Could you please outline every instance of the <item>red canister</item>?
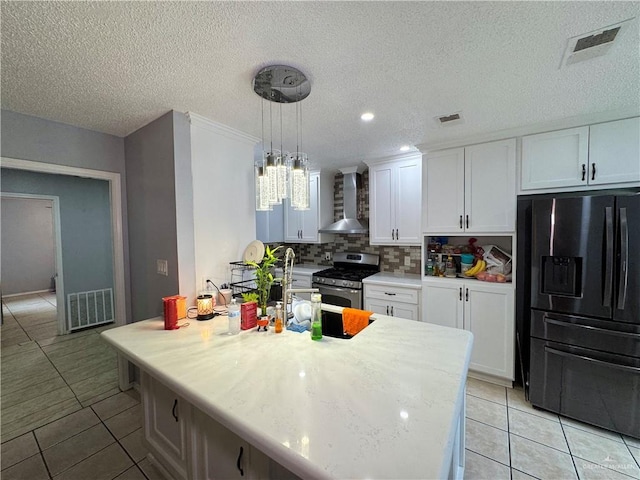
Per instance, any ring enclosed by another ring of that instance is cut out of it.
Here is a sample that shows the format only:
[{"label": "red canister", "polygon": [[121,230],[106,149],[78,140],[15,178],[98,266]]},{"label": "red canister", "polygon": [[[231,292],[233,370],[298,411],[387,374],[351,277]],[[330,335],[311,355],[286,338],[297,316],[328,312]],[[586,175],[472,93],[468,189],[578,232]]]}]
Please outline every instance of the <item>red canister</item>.
[{"label": "red canister", "polygon": [[179,328],[177,324],[178,316],[177,299],[171,297],[163,299],[164,309],[164,330],[173,330]]}]

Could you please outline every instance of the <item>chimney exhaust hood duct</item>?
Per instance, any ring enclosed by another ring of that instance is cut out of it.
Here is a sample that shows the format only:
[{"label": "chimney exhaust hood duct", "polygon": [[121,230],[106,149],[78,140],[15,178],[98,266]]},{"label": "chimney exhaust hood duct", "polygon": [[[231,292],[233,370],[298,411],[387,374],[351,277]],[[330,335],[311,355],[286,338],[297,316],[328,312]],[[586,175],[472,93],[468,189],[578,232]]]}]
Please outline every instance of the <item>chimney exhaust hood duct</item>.
[{"label": "chimney exhaust hood duct", "polygon": [[343,218],[325,228],[319,230],[320,233],[364,234],[368,233],[368,225],[360,222],[357,218],[358,214],[357,209],[358,202],[357,198],[358,192],[358,188],[361,184],[361,179],[358,171],[358,167],[350,167],[339,170],[344,174],[343,183],[344,187],[343,192]]}]

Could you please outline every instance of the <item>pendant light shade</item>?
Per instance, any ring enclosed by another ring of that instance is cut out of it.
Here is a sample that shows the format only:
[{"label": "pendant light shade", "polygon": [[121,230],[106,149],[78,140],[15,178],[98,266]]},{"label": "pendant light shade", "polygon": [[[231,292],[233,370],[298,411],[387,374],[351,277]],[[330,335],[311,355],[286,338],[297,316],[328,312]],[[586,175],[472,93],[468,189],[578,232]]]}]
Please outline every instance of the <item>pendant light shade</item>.
[{"label": "pendant light shade", "polygon": [[[262,138],[263,154],[261,160],[255,164],[256,211],[271,210],[273,205],[280,204],[287,197],[292,207],[297,210],[309,209],[309,169],[307,155],[299,152],[302,126],[300,101],[310,94],[310,83],[303,73],[293,67],[278,65],[263,68],[256,74],[253,84],[254,90],[262,99]],[[296,140],[295,153],[286,153],[283,148],[282,104],[296,103]],[[279,114],[280,150],[273,148],[273,130],[274,124],[273,103],[280,104]],[[265,136],[265,100],[269,101],[268,127],[270,134],[269,149]]]}]

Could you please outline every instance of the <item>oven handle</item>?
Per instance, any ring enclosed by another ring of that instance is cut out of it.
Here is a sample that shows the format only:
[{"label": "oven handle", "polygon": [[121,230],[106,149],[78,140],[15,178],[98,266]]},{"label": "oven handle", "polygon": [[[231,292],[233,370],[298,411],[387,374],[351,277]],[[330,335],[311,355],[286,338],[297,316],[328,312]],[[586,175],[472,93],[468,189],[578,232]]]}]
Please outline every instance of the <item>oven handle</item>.
[{"label": "oven handle", "polygon": [[312,288],[318,288],[321,290],[337,292],[345,292],[353,294],[357,294],[361,292],[361,290],[357,290],[339,287],[323,285],[324,284],[312,284]]},{"label": "oven handle", "polygon": [[634,337],[640,338],[640,334],[625,332],[621,332],[587,325],[575,324],[570,322],[566,322],[558,319],[554,319],[550,317],[545,314],[543,321],[547,323],[563,327],[576,327],[601,332],[612,335],[635,338]]},{"label": "oven handle", "polygon": [[588,361],[596,364],[605,366],[611,368],[628,371],[635,373],[640,373],[640,367],[635,367],[624,365],[617,364],[593,358],[587,356],[574,354],[569,352],[562,351],[551,347],[545,346],[545,352],[547,352],[561,356],[572,358],[576,358]]}]

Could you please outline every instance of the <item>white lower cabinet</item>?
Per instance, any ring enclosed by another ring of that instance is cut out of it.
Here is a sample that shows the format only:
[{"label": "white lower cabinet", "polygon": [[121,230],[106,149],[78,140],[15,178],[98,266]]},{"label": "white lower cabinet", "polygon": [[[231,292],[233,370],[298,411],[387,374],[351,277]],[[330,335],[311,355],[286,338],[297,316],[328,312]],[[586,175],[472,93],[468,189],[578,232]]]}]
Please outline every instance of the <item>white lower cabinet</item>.
[{"label": "white lower cabinet", "polygon": [[269,478],[269,467],[270,461],[268,457],[226,428],[205,414],[194,408],[193,413],[193,478],[199,480],[230,479],[256,479]]},{"label": "white lower cabinet", "polygon": [[365,309],[373,312],[379,314],[414,320],[420,320],[420,291],[416,289],[406,288],[394,286],[370,285],[365,283],[364,288],[364,299]]},{"label": "white lower cabinet", "polygon": [[474,280],[448,280],[436,278],[423,280],[422,290],[423,294],[422,304],[424,321],[449,327],[465,329],[474,334],[474,340],[469,370],[509,380],[514,380],[514,326],[515,322],[514,309],[514,292],[512,284],[491,284]]},{"label": "white lower cabinet", "polygon": [[142,376],[142,395],[144,415],[144,438],[151,454],[171,476],[177,479],[184,479],[189,478],[188,473],[189,467],[187,449],[190,420],[190,405],[167,387],[143,371]]},{"label": "white lower cabinet", "polygon": [[142,396],[144,415],[144,441],[153,459],[161,468],[169,479],[210,480],[278,478],[284,480],[294,480],[298,478],[286,469],[212,418],[190,404],[162,383],[142,370]]}]

